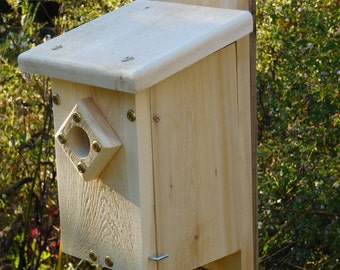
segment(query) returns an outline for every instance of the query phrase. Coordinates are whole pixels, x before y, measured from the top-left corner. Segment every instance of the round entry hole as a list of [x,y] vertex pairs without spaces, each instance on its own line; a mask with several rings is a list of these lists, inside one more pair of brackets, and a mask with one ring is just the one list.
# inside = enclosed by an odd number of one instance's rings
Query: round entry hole
[[81,128],[77,126],[74,127],[73,126],[69,132],[68,139],[69,146],[75,154],[77,156],[80,158],[84,158],[89,155],[90,149],[90,141],[88,136],[86,132]]

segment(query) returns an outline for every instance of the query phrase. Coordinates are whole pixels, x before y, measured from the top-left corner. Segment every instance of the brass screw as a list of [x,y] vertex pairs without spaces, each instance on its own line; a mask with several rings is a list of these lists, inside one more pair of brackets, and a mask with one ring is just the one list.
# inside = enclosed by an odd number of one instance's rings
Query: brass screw
[[97,256],[94,252],[94,251],[91,250],[89,253],[89,256],[92,261],[96,261],[97,260]]
[[80,113],[75,111],[75,113],[74,111],[72,117],[75,122],[80,122],[81,120],[81,114]]
[[82,162],[78,162],[77,167],[78,171],[81,173],[85,173],[86,169],[86,165]]
[[112,267],[114,264],[111,258],[107,256],[105,258],[105,262],[107,266]]
[[97,141],[94,141],[92,144],[92,149],[96,152],[100,152],[102,148],[101,144]]
[[62,133],[60,133],[60,135],[59,133],[57,137],[58,139],[61,144],[65,144],[67,140],[66,136]]
[[60,105],[61,101],[61,99],[59,95],[55,93],[55,94],[52,95],[52,100],[55,105]]
[[131,109],[131,111],[130,109],[127,113],[127,118],[132,122],[136,120],[136,115],[135,111]]

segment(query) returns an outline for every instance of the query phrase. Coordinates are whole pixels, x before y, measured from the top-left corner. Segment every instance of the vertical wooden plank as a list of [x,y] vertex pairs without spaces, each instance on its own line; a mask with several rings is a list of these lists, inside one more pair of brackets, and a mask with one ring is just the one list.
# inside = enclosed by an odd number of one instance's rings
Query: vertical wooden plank
[[[254,208],[257,208],[253,200],[254,193],[253,186],[254,185],[252,171],[253,167],[252,158],[252,130],[251,115],[250,70],[250,62],[249,35],[236,42],[237,61],[238,83],[238,106],[239,120],[242,125],[239,125],[239,149],[240,161],[244,164],[250,164],[239,171],[239,177],[243,179],[249,179],[248,185],[243,187],[248,194],[253,194],[250,198],[251,202],[247,207],[251,207],[249,215],[254,215]],[[257,255],[255,254],[254,245],[245,239],[244,245],[246,248],[241,251],[242,264],[250,265],[254,264],[254,259]],[[254,229],[255,217],[248,226],[246,231],[253,239],[253,243],[256,241],[254,239],[258,233]],[[239,220],[240,226],[244,226],[242,220]]]
[[236,48],[234,44],[213,54],[151,88],[152,116],[156,119],[152,126],[155,191],[157,244],[158,254],[169,253],[170,257],[158,263],[161,270],[180,269],[193,269],[225,256],[241,250],[243,269],[252,269],[252,234],[251,177],[245,177],[243,171],[251,171],[250,157],[246,156],[244,150],[250,145],[241,140],[240,132],[250,133],[249,121],[242,123],[241,110],[248,110],[240,107],[239,99],[244,97],[238,91],[236,56]]
[[150,91],[146,90],[136,94],[136,113],[138,150],[139,168],[139,175],[140,197],[141,199],[140,204],[142,216],[141,219],[142,226],[143,270],[157,270],[157,264],[147,258],[150,256],[157,256],[156,243],[156,235],[154,205],[154,196],[153,167],[152,146],[151,123],[151,116]]
[[[256,21],[256,4],[255,0],[156,0],[161,1],[197,5],[221,8],[239,9],[251,11],[254,21],[253,23],[254,27],[254,31],[249,35],[248,39],[245,38],[238,42],[238,55],[239,57],[243,55],[249,57],[249,63],[248,61],[249,68],[245,67],[245,63],[238,64],[238,73],[241,74],[245,68],[250,71],[250,85],[246,86],[249,94],[251,98],[250,101],[251,117],[250,121],[251,129],[251,151],[252,167],[251,176],[252,182],[253,214],[253,261],[254,269],[258,269],[258,265],[257,226],[257,197],[258,199],[257,190],[257,161],[256,157],[257,147],[257,114],[256,91],[256,35],[255,31]],[[240,87],[244,87],[243,81],[240,81]],[[244,57],[240,58],[244,60]]]

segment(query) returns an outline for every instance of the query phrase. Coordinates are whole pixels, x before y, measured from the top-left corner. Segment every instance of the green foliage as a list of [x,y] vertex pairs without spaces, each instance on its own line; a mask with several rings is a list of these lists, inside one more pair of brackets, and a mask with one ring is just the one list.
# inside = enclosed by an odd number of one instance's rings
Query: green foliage
[[131,0],[107,0],[93,1],[89,1],[81,0],[83,1],[67,0],[58,0],[57,2],[61,4],[60,11],[60,15],[55,21],[57,28],[59,34],[63,32],[71,29],[80,25],[96,18],[101,15],[105,14],[127,3],[132,2]]
[[340,265],[340,220],[340,198],[339,194],[340,182],[340,110],[339,76],[340,72],[339,47],[339,34],[338,23],[340,18],[339,5],[333,0],[302,1],[288,0],[262,1],[257,2],[257,83],[258,95],[259,145],[258,152],[259,202],[260,261],[262,269],[334,269]]

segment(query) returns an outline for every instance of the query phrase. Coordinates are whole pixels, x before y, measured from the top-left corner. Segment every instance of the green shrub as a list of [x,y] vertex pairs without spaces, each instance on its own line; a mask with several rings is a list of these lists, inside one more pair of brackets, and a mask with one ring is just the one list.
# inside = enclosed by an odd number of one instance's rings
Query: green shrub
[[340,234],[340,198],[339,194],[340,154],[340,139],[339,48],[339,7],[334,0],[300,1],[292,0],[272,0],[257,2],[257,85],[258,93],[259,145],[258,152],[259,202],[260,261],[262,269],[334,269],[339,266]]

